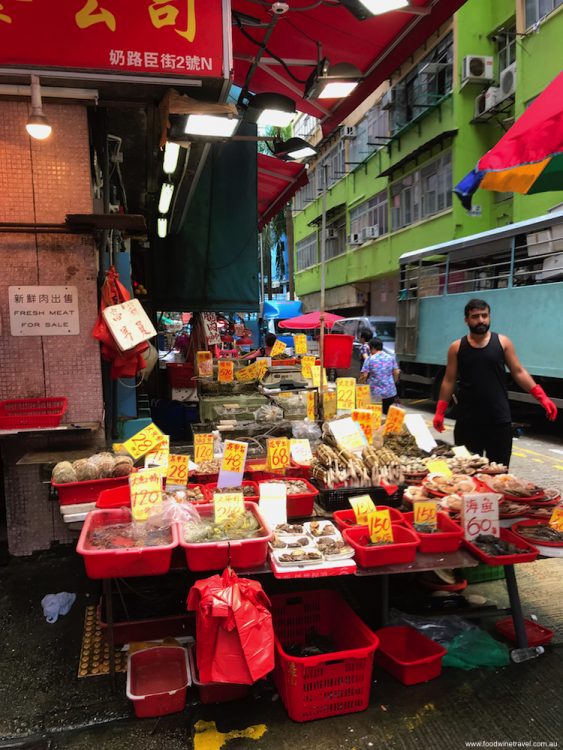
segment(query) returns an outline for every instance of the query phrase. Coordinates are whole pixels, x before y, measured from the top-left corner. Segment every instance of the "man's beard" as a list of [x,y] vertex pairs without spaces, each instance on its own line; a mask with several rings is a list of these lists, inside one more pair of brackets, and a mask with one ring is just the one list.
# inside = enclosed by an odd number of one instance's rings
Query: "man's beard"
[[490,325],[482,323],[480,323],[475,326],[469,326],[470,331],[472,334],[481,335],[485,334],[489,331]]

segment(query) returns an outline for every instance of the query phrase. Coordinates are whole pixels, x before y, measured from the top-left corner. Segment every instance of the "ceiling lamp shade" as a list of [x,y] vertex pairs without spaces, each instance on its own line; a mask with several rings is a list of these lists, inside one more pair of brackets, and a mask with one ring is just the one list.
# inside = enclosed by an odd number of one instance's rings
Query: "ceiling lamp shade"
[[410,4],[409,0],[341,0],[343,5],[360,20],[364,20],[372,16],[385,14],[389,12],[408,8]]
[[273,146],[275,156],[284,160],[295,160],[307,157],[308,156],[313,156],[317,154],[317,150],[306,141],[304,139],[297,137],[293,137],[285,141],[275,141]]
[[350,63],[339,63],[331,66],[328,59],[324,58],[318,64],[307,81],[304,94],[304,99],[332,99],[343,98],[349,95],[358,85],[362,75],[358,68]]
[[44,140],[51,134],[52,128],[47,118],[44,114],[42,108],[42,104],[40,82],[39,75],[31,74],[31,112],[26,125],[26,129],[29,135],[37,140]]
[[296,108],[294,100],[281,94],[271,93],[262,93],[253,96],[250,101],[249,108],[252,119],[256,121],[257,125],[261,127],[278,127],[283,128],[290,125],[296,115]]
[[240,120],[236,117],[199,114],[189,114],[185,128],[185,133],[190,135],[210,137],[227,138],[232,136],[239,124]]

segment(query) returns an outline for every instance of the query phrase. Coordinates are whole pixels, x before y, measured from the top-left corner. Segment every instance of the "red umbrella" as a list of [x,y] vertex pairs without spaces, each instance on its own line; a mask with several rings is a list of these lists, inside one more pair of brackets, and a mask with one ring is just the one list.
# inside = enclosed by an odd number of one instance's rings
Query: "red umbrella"
[[[318,310],[310,313],[285,320],[279,322],[278,327],[284,329],[294,329],[301,330],[318,329],[321,325],[320,318],[321,314]],[[324,324],[326,328],[331,329],[337,320],[341,320],[345,319],[341,316],[325,312],[324,314]]]

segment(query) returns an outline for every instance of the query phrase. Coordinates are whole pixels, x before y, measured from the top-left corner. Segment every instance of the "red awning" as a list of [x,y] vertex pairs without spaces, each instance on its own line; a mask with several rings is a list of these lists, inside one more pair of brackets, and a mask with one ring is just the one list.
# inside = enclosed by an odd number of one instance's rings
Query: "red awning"
[[[321,323],[320,320],[321,315],[320,311],[315,311],[304,315],[280,321],[278,327],[283,329],[298,330],[310,330],[320,328]],[[324,323],[326,328],[331,329],[336,321],[345,319],[341,316],[327,312],[324,312]]]
[[299,189],[308,183],[307,171],[305,165],[294,162],[284,162],[274,157],[263,154],[258,154],[258,225],[260,230],[280,211]]
[[[253,93],[272,92],[281,93],[296,100],[298,110],[309,113],[322,120],[323,135],[327,136],[445,22],[464,4],[465,0],[411,0],[411,12],[396,11],[360,21],[350,11],[334,2],[315,3],[304,0],[289,0],[290,12],[280,16],[266,45],[267,49],[252,77],[249,88]],[[267,4],[249,0],[232,0],[233,19],[234,82],[241,87],[273,17]],[[349,97],[341,100],[319,100],[307,101],[303,99],[304,83],[313,69],[318,57],[318,42],[321,46],[321,55],[328,58],[331,64],[350,62],[359,68],[365,78]],[[280,58],[289,68],[289,73],[276,57]],[[242,29],[237,24],[237,13]]]

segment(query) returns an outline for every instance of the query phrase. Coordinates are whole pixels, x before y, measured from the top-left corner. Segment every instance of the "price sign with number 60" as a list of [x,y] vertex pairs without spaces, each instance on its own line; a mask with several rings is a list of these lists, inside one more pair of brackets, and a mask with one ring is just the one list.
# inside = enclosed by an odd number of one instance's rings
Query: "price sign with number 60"
[[499,519],[499,502],[502,498],[502,494],[490,493],[468,494],[463,496],[462,512],[461,515],[465,538],[470,541],[476,538],[481,534],[499,537],[500,532]]

